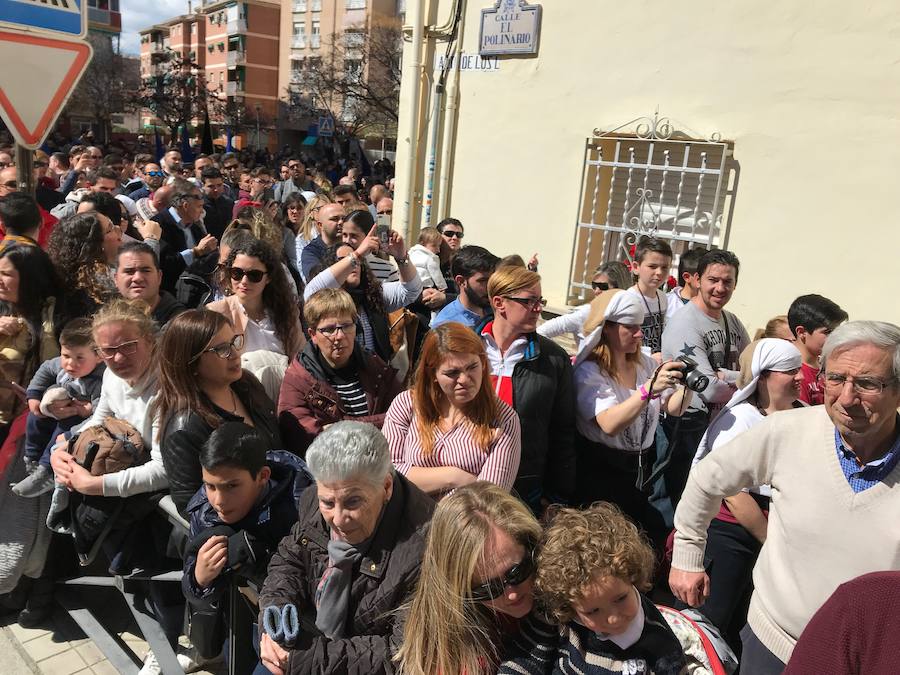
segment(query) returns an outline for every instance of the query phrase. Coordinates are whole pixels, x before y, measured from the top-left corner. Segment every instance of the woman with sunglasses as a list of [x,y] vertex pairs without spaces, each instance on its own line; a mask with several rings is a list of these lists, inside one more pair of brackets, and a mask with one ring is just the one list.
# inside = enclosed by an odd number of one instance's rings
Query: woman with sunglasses
[[424,491],[437,498],[478,480],[488,480],[509,491],[515,479],[520,462],[521,444],[519,419],[514,410],[495,396],[484,348],[474,331],[456,322],[447,322],[429,332],[425,339],[411,389],[400,394],[390,406],[382,429],[391,447],[391,458],[397,470]]
[[236,330],[244,335],[244,352],[266,351],[292,358],[302,349],[306,342],[300,325],[297,298],[291,293],[289,283],[278,255],[272,247],[261,241],[255,240],[250,243],[232,248],[224,264],[224,270],[229,287],[225,289],[226,297],[222,300],[211,303],[206,308],[229,317]]
[[[355,246],[343,243],[330,246],[326,251],[323,261],[324,269],[310,279],[303,294],[307,299],[322,288],[344,288],[354,300],[359,317],[359,328],[356,339],[369,351],[375,353],[386,362],[390,362],[394,354],[390,339],[390,330],[387,315],[411,304],[422,293],[422,283],[413,264],[409,263],[403,238],[396,231],[391,231],[386,251],[393,256],[399,267],[400,281],[383,283],[376,279],[366,259],[368,254],[379,249],[381,244],[373,225],[362,242]],[[370,213],[363,211],[369,222],[373,222]]]
[[483,480],[459,489],[439,503],[431,520],[417,588],[405,611],[402,643],[394,658],[402,675],[462,674],[479,675],[495,672],[504,655],[503,643],[518,633],[519,621],[529,615],[533,608],[534,548],[541,535],[541,526],[526,506],[502,488]]
[[172,320],[167,326],[160,344],[160,394],[154,408],[160,419],[162,455],[169,481],[171,495],[178,511],[184,515],[189,501],[201,486],[200,449],[213,431],[226,421],[239,421],[253,427],[265,439],[269,449],[281,449],[282,445],[273,403],[257,379],[241,367],[241,350],[244,343],[244,335],[236,331],[230,320],[221,314],[205,310],[189,310]]
[[[552,339],[570,332],[576,345],[583,339],[583,329],[584,323],[590,311],[590,300],[586,300],[584,304],[570,312],[549,320],[540,325],[537,330],[539,334]],[[590,299],[595,298],[603,292],[612,289],[627,289],[634,285],[633,276],[622,262],[612,261],[598,265],[592,278]]]

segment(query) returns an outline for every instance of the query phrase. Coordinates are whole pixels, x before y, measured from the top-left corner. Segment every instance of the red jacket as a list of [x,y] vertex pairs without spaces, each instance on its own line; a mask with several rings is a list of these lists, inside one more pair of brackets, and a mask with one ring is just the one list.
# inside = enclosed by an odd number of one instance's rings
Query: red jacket
[[278,401],[278,420],[285,448],[302,456],[310,444],[326,425],[345,420],[350,420],[371,423],[380,429],[383,425],[385,414],[394,398],[405,388],[398,380],[396,370],[382,361],[377,355],[363,352],[358,346],[354,359],[363,360],[363,365],[359,370],[359,381],[367,397],[369,416],[347,417],[338,392],[326,381],[315,346],[310,342],[290,364],[285,374]]
[[[42,249],[46,250],[52,230],[58,222],[58,219],[52,215],[42,207],[38,205],[39,210],[42,218],[42,223],[39,231],[37,243]],[[6,237],[6,230],[0,222],[0,238]]]

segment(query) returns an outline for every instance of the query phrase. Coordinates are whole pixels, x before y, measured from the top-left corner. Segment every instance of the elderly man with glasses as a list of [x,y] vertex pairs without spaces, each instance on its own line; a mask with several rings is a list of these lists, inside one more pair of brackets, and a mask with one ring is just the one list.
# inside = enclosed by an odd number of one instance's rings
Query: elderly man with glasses
[[675,515],[676,536],[670,583],[677,598],[693,606],[701,605],[709,592],[709,580],[703,566],[708,527],[722,499],[755,485],[771,484],[772,494],[767,538],[753,572],[754,590],[746,626],[742,632],[743,650],[741,670],[756,674],[781,673],[808,621],[839,585],[870,571],[900,570],[900,417],[900,327],[881,321],[854,321],[835,328],[823,348],[825,404],[777,413],[708,455],[693,468]]
[[174,180],[169,209],[157,213],[153,220],[159,223],[161,228],[160,245],[160,260],[163,276],[161,288],[173,294],[180,274],[198,259],[214,252],[219,247],[216,238],[208,234],[203,224],[204,210],[204,199],[200,189],[188,181],[180,178]]

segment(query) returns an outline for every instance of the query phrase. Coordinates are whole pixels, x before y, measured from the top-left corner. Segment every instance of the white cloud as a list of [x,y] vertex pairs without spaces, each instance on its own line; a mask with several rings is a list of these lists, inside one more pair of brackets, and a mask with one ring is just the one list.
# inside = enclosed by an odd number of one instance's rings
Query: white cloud
[[120,4],[122,17],[121,50],[125,54],[137,55],[140,51],[140,47],[138,31],[178,15],[187,13],[187,0],[121,0]]

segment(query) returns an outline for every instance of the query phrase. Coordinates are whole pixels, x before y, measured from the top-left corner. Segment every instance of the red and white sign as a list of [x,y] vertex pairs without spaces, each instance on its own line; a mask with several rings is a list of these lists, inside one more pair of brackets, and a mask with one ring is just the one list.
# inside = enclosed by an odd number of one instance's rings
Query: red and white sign
[[92,50],[87,42],[58,39],[34,34],[0,31],[0,91],[0,114],[19,144],[34,149],[40,146],[54,124],[90,61]]

